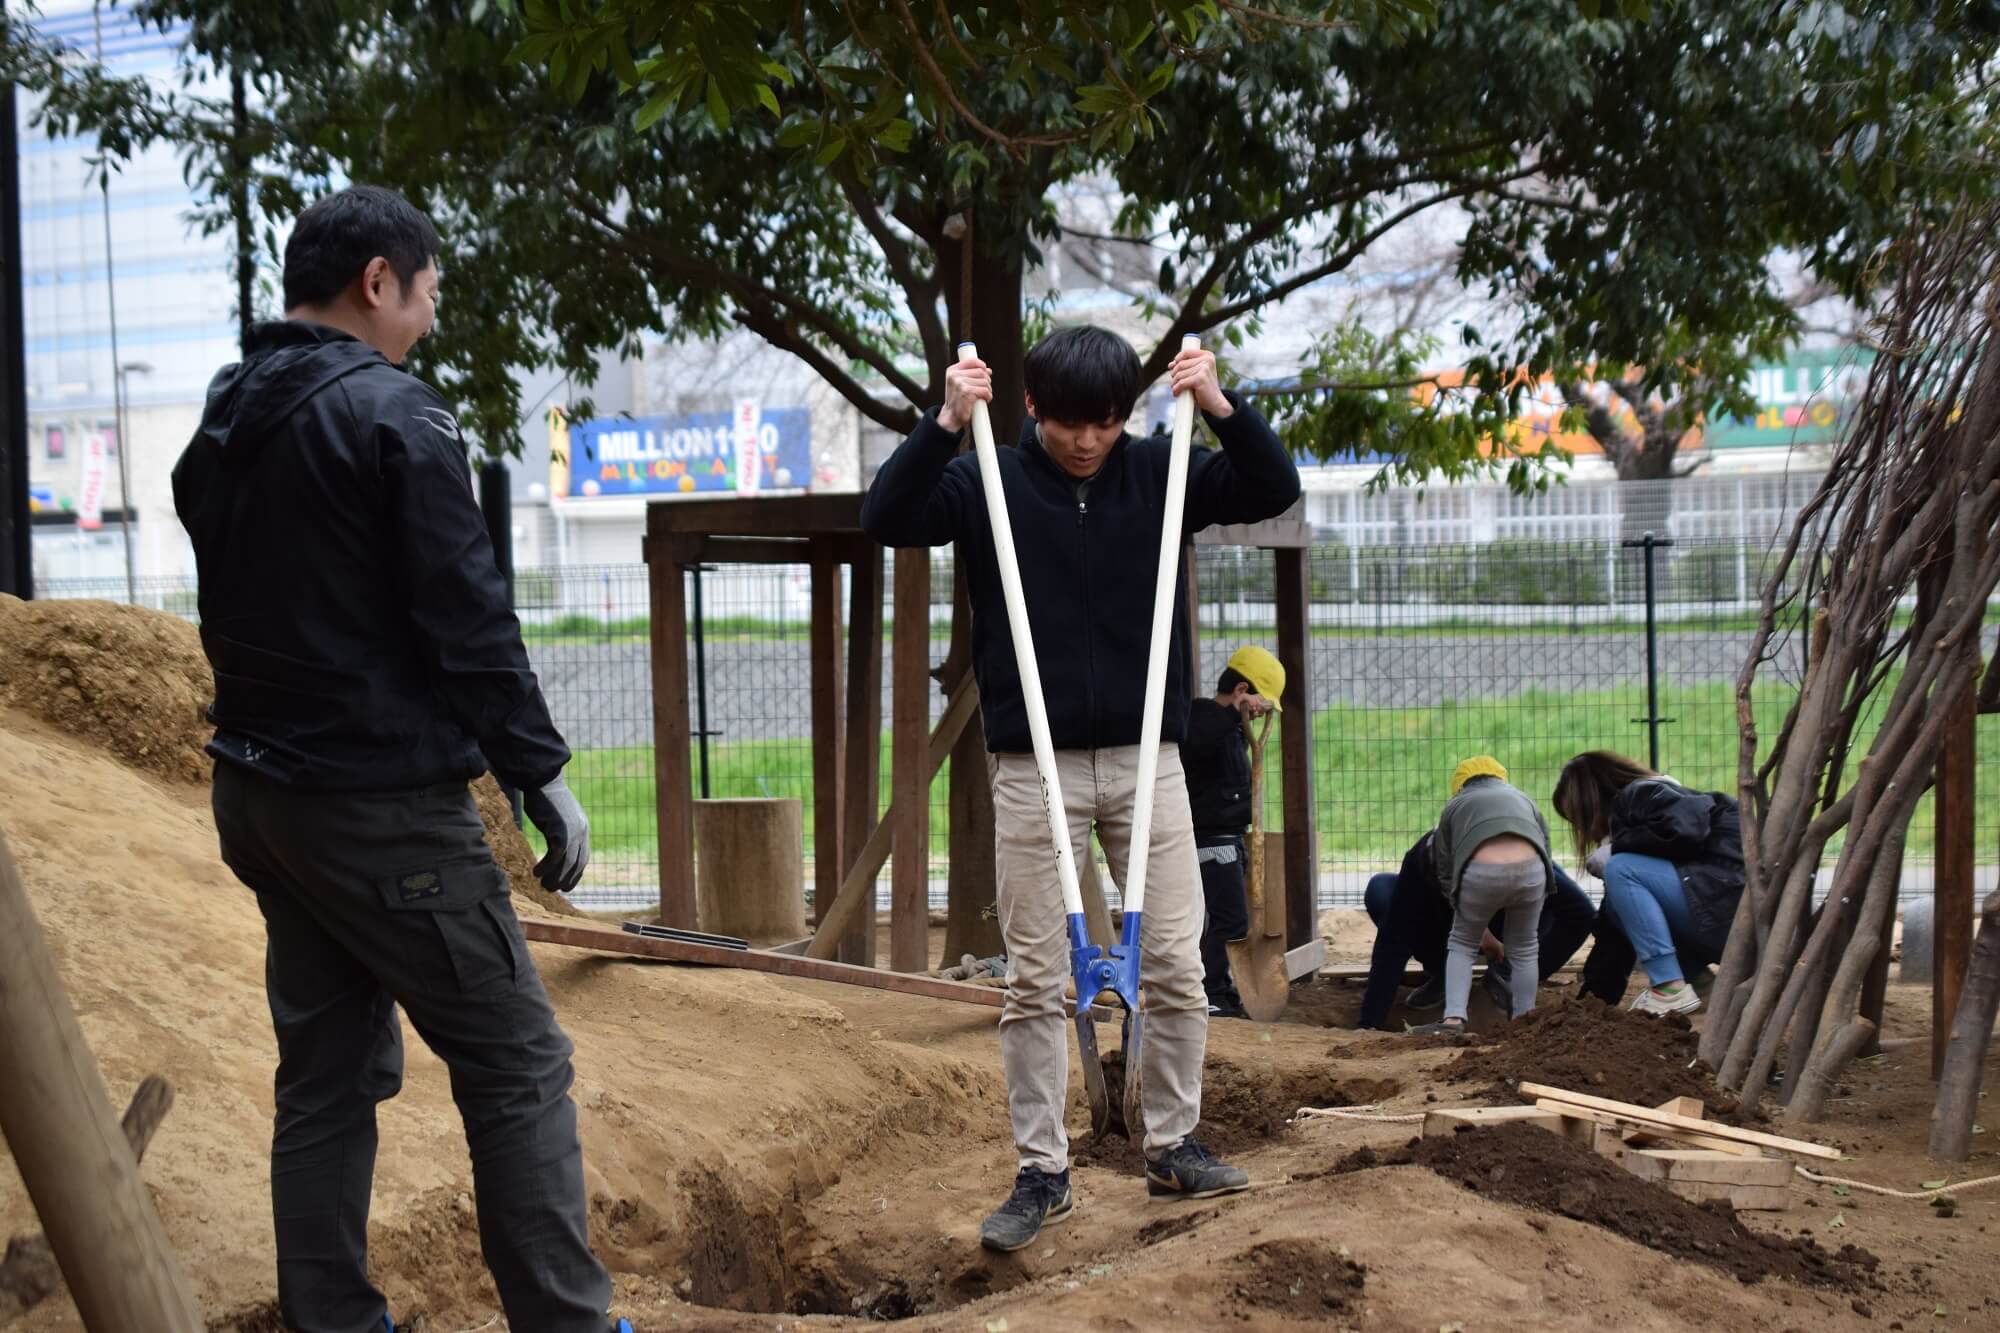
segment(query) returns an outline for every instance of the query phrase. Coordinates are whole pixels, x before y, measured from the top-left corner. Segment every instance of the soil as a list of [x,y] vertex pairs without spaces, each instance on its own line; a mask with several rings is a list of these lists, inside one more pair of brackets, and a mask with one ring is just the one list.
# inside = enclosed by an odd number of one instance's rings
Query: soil
[[1684,1095],[1702,1100],[1709,1118],[1740,1122],[1739,1099],[1715,1085],[1712,1073],[1696,1056],[1697,1036],[1684,1016],[1651,1017],[1579,995],[1537,1009],[1506,1026],[1484,1044],[1463,1050],[1444,1072],[1448,1082],[1481,1085],[1500,1098],[1533,1102],[1514,1093],[1518,1082],[1531,1082],[1650,1107]]
[[[643,1331],[813,1329],[892,1319],[922,1333],[991,1328],[1276,1330],[1532,1327],[1678,1333],[1688,1327],[1879,1329],[2000,1327],[1992,1232],[2000,1230],[2000,1189],[1967,1193],[1950,1218],[1918,1202],[1797,1184],[1790,1212],[1741,1215],[1746,1233],[1855,1243],[1880,1256],[1880,1286],[1862,1295],[1777,1277],[1746,1285],[1710,1263],[1663,1252],[1594,1223],[1471,1189],[1417,1164],[1336,1175],[1327,1170],[1363,1146],[1386,1156],[1406,1142],[1411,1124],[1310,1118],[1286,1123],[1299,1106],[1376,1103],[1383,1114],[1419,1116],[1429,1106],[1477,1100],[1444,1066],[1465,1053],[1394,1035],[1345,1031],[1330,1055],[1324,1020],[1350,1023],[1359,988],[1326,982],[1299,987],[1300,1012],[1279,1023],[1216,1022],[1203,1129],[1253,1176],[1246,1193],[1200,1203],[1150,1201],[1129,1157],[1074,1163],[1078,1215],[1011,1257],[983,1253],[976,1228],[1016,1173],[991,1010],[725,969],[674,967],[533,945],[532,953],[575,1049],[592,1241],[614,1274],[617,1308]],[[144,1074],[165,1072],[178,1096],[143,1165],[168,1238],[209,1321],[229,1333],[275,1328],[268,1181],[273,1057],[255,901],[218,862],[196,700],[182,713],[184,741],[124,714],[141,704],[117,691],[61,679],[121,681],[170,700],[175,654],[199,653],[190,630],[169,618],[72,604],[33,611],[54,624],[73,615],[79,644],[122,622],[130,655],[68,650],[63,629],[38,630],[33,653],[14,624],[22,608],[0,605],[0,821],[97,1065],[120,1104]],[[480,1261],[471,1171],[444,1067],[410,1034],[403,1092],[381,1108],[370,1228],[372,1270],[400,1319],[423,1313],[440,1333],[507,1327]],[[1925,1038],[1928,991],[1892,985],[1883,1057],[1856,1063],[1815,1136],[1858,1159],[1834,1169],[1889,1186],[2000,1173],[1992,1134],[1953,1172],[1924,1158],[1931,1091]],[[32,1207],[0,1151],[0,1240],[38,1230]],[[68,1297],[57,1294],[8,1326],[19,1333],[79,1333]],[[1068,1122],[1080,1140],[1087,1119],[1073,1070]],[[2000,1103],[2000,1061],[1988,1066],[1989,1099]],[[51,703],[36,679],[77,692]]]
[[1412,1140],[1403,1149],[1384,1155],[1364,1148],[1336,1169],[1343,1172],[1414,1163],[1487,1197],[1586,1222],[1659,1251],[1717,1268],[1748,1284],[1773,1277],[1798,1284],[1852,1291],[1872,1287],[1878,1257],[1850,1244],[1830,1254],[1810,1237],[1781,1240],[1750,1231],[1726,1205],[1698,1206],[1629,1173],[1608,1160],[1540,1127],[1512,1124]]

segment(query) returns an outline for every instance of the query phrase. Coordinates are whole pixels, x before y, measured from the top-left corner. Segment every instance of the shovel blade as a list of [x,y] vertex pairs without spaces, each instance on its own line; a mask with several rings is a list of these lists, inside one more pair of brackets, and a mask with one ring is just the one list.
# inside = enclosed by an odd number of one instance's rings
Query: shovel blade
[[1123,1027],[1123,1043],[1124,1085],[1122,1091],[1122,1109],[1127,1138],[1134,1143],[1144,1144],[1144,1123],[1141,1112],[1141,1078],[1144,1025],[1143,1011],[1127,1011]]
[[1080,1006],[1075,1020],[1080,1057],[1091,1118],[1092,1140],[1101,1139],[1115,1130],[1112,1102],[1097,1042],[1096,1027],[1088,1005]]

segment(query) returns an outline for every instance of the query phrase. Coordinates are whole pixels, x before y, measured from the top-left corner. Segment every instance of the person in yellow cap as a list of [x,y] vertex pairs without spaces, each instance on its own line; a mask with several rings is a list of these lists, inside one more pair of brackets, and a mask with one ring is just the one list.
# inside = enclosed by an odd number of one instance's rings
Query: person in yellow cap
[[1181,746],[1207,916],[1200,943],[1210,1017],[1247,1017],[1231,974],[1226,943],[1246,938],[1249,924],[1245,880],[1247,861],[1245,835],[1251,824],[1251,762],[1244,722],[1278,710],[1286,678],[1284,668],[1270,652],[1256,645],[1246,645],[1233,652],[1212,697],[1192,700]]

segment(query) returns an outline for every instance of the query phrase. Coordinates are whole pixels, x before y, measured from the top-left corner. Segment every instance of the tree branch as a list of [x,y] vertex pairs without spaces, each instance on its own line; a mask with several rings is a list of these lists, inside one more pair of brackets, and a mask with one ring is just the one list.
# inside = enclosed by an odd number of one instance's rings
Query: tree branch
[[796,356],[806,363],[826,382],[870,420],[902,434],[913,429],[920,415],[914,404],[896,408],[877,400],[826,354],[768,308],[739,307],[735,317],[740,325],[764,338],[771,345]]

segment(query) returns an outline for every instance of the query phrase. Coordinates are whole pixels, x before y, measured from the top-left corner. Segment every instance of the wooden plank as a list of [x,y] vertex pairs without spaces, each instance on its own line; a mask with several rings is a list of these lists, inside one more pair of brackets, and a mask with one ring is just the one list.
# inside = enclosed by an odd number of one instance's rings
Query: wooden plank
[[1302,496],[1293,506],[1277,517],[1250,524],[1216,525],[1200,530],[1195,537],[1196,544],[1207,546],[1253,546],[1268,549],[1292,549],[1309,548],[1313,542],[1311,528],[1305,517],[1304,500]]
[[[844,825],[843,784],[842,683],[839,564],[824,554],[816,555],[810,574],[810,698],[812,743],[815,868],[815,916],[821,924],[838,893],[847,859],[841,854]],[[833,937],[837,948],[844,932]]]
[[656,500],[647,505],[647,531],[649,535],[683,534],[745,536],[796,536],[859,532],[861,493],[824,493],[801,496],[731,496],[715,498]]
[[1814,1143],[1725,1125],[1524,1081],[1518,1087],[1519,1095],[1547,1100],[1611,1115],[1636,1125],[1682,1130],[1738,1144],[1765,1147],[1794,1155],[1839,1161],[1840,1150]]
[[197,1330],[204,1327],[190,1284],[165,1237],[161,1221],[37,919],[4,841],[0,841],[0,1129],[86,1328],[93,1330]]
[[656,818],[661,924],[683,929],[698,929],[695,860],[685,578],[681,548],[674,540],[647,536],[642,547],[648,567]]
[[686,538],[691,544],[694,560],[703,563],[728,564],[810,564],[813,548],[811,539],[795,537],[716,537]]
[[[842,880],[876,826],[880,792],[880,745],[882,726],[883,551],[871,545],[869,558],[850,564],[850,595],[847,628],[848,652],[844,740]],[[840,961],[875,966],[877,958],[875,902],[872,894],[864,902],[856,924],[847,929],[835,957]]]
[[1475,1107],[1432,1110],[1426,1112],[1422,1127],[1422,1136],[1426,1138],[1445,1137],[1463,1130],[1502,1124],[1524,1123],[1561,1133],[1563,1128],[1563,1116],[1538,1107],[1514,1106],[1510,1107]]
[[1284,955],[1284,970],[1288,981],[1317,974],[1324,964],[1326,955],[1326,945],[1324,937],[1309,940],[1305,945],[1287,951]]
[[[1686,1116],[1696,1120],[1705,1119],[1705,1106],[1699,1098],[1680,1096],[1655,1106],[1655,1110]],[[1629,1131],[1623,1135],[1623,1142],[1633,1144],[1643,1144],[1659,1136],[1649,1131]]]
[[1004,1003],[1004,989],[973,985],[764,950],[740,950],[633,935],[597,927],[572,925],[540,918],[524,918],[521,923],[525,936],[532,941],[672,962],[734,968],[812,980],[829,981],[998,1009]]
[[[873,898],[875,881],[892,848],[893,831],[899,814],[894,799],[853,863],[834,898],[830,909],[820,917],[818,932],[808,950],[809,957],[831,958],[835,941],[852,914],[859,911],[864,897]],[[948,703],[946,712],[931,737],[925,758],[933,778],[977,709],[977,690],[970,672],[964,676]]]
[[[1570,1118],[1573,1138],[1581,1146],[1594,1149],[1600,1131],[1605,1128],[1621,1132],[1633,1129],[1645,1129],[1656,1134],[1661,1133],[1661,1127],[1634,1120],[1627,1116],[1544,1097],[1536,1099],[1535,1105]],[[1754,1154],[1757,1150],[1753,1146],[1692,1131],[1674,1130],[1670,1133],[1671,1140],[1689,1145],[1742,1155]]]
[[1943,1068],[1946,1048],[1970,961],[1973,937],[1975,833],[1974,801],[1976,778],[1975,687],[1970,679],[1960,697],[1942,704],[1953,712],[1943,727],[1943,742],[1936,767],[1935,814],[1936,842],[1933,925],[1934,967],[1932,989],[1931,1074],[1935,1080]]
[[1310,661],[1308,625],[1309,599],[1308,550],[1303,547],[1276,551],[1276,605],[1278,620],[1279,658],[1288,675],[1280,718],[1283,788],[1284,866],[1287,914],[1286,944],[1294,949],[1317,937],[1316,908],[1318,853],[1312,785],[1313,752]]
[[936,769],[928,764],[930,559],[928,549],[898,549],[894,555],[894,601],[892,659],[891,798],[896,815],[892,836],[893,871],[891,889],[891,967],[900,972],[921,972],[929,966],[928,905],[929,851],[929,788]]

